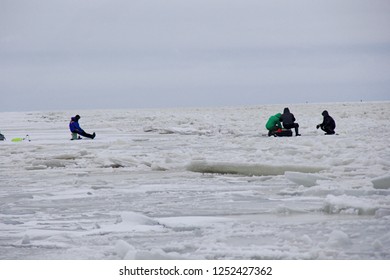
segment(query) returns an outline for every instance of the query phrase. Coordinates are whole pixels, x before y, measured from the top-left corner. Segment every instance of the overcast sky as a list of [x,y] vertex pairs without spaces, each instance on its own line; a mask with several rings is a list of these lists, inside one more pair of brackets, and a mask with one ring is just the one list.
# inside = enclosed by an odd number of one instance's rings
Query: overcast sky
[[390,100],[390,0],[156,0],[0,0],[0,111],[135,108],[161,107],[254,105],[276,103],[282,104],[345,101]]

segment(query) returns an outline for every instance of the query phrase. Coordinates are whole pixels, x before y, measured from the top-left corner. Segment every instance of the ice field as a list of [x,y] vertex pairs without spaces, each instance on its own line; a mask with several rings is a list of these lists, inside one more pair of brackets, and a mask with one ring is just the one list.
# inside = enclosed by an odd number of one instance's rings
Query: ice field
[[[0,112],[0,131],[8,138],[0,143],[0,259],[353,259],[390,259],[390,102],[355,103],[262,105],[249,107],[71,111],[41,112]],[[300,125],[301,137],[267,137],[264,126],[269,116],[283,111],[288,106]],[[96,139],[70,141],[69,119],[76,114],[81,115],[80,124],[88,133],[96,132]],[[340,135],[326,136],[314,127],[323,121],[320,113],[326,109],[337,122],[336,132]],[[26,136],[32,141],[12,142],[12,138]]]

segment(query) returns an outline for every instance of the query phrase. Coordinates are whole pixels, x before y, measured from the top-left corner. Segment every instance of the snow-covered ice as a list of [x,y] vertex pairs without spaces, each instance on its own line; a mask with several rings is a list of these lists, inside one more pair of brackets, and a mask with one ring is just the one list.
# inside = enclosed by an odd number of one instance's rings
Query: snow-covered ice
[[[362,103],[298,104],[288,106],[299,122],[301,137],[267,138],[264,126],[269,116],[282,111],[286,105],[271,105],[230,108],[204,108],[30,112],[0,112],[0,130],[8,139],[0,144],[0,259],[390,259],[390,129],[390,102]],[[88,131],[98,133],[95,140],[69,141],[68,120],[75,114],[81,114],[80,125]],[[314,127],[322,121],[321,112],[326,109],[336,119],[338,135],[326,136]],[[11,142],[12,137],[25,137],[27,133],[31,141]]]

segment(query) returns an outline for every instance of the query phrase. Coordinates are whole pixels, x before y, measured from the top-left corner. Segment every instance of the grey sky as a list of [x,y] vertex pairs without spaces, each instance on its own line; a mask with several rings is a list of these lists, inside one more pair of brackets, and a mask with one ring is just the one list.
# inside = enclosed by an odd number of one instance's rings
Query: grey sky
[[186,0],[0,0],[0,111],[118,108],[252,105],[274,103],[325,102],[371,100],[390,100],[390,1],[382,0]]

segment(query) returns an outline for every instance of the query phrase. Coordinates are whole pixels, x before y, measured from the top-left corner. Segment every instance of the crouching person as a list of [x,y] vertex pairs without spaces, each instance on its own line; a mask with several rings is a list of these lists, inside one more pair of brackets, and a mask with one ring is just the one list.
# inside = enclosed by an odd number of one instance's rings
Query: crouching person
[[278,129],[282,129],[282,126],[280,120],[282,114],[281,113],[277,113],[276,115],[270,117],[266,124],[266,128],[268,131],[268,136],[276,135],[275,134],[275,133]]
[[69,124],[69,128],[72,134],[72,139],[70,140],[74,140],[78,139],[77,136],[78,135],[93,139],[94,139],[96,135],[95,132],[92,134],[86,133],[80,126],[78,122],[81,116],[77,115],[76,116],[72,117],[70,122]]
[[289,108],[285,108],[283,114],[282,114],[280,119],[283,124],[283,127],[286,129],[290,129],[294,128],[295,130],[295,134],[296,136],[300,136],[298,129],[299,129],[299,124],[294,122],[296,121],[296,120],[294,116],[290,111]]
[[336,123],[335,122],[333,118],[329,115],[328,110],[327,112],[326,110],[322,112],[323,120],[323,122],[322,123],[317,125],[316,129],[320,128],[324,131],[326,135],[331,135],[335,134]]

